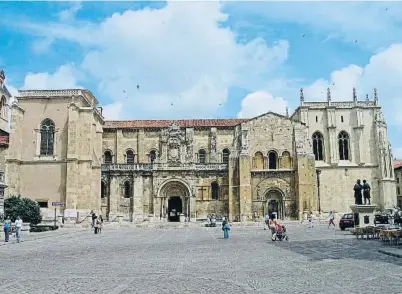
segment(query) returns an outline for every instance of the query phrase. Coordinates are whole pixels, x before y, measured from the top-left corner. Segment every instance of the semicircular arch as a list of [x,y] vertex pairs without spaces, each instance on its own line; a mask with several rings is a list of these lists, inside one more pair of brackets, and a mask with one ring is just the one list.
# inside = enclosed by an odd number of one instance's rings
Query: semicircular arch
[[157,197],[165,197],[169,196],[168,194],[176,192],[174,191],[180,192],[185,194],[183,195],[169,195],[172,196],[190,196],[190,192],[191,190],[189,185],[184,181],[180,179],[170,179],[165,181],[160,185],[160,186],[158,190]]

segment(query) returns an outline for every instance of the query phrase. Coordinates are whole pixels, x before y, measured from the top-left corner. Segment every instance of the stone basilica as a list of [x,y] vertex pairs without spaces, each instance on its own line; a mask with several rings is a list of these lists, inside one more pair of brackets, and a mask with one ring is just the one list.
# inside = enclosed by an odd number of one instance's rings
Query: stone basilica
[[[65,202],[65,207],[59,209],[66,219],[83,218],[93,209],[111,220],[120,219],[130,221],[178,221],[177,215],[183,213],[190,221],[205,219],[208,214],[224,215],[235,221],[246,215],[249,220],[262,217],[267,213],[276,212],[280,218],[300,219],[306,211],[320,212],[349,212],[349,206],[354,203],[352,188],[357,178],[366,179],[372,187],[372,202],[383,208],[396,204],[395,182],[393,173],[391,145],[388,140],[386,123],[375,90],[372,99],[358,100],[354,88],[349,101],[333,103],[328,89],[326,102],[306,102],[301,89],[300,104],[292,116],[268,113],[249,119],[132,120],[128,121],[105,121],[97,100],[90,91],[77,89],[59,90],[20,90],[15,102],[8,106],[10,95],[4,85],[5,76],[2,71],[1,82],[0,163],[5,170],[6,196],[19,195],[37,200],[44,214],[53,214],[52,202]],[[7,127],[9,108],[11,112],[10,132]]]

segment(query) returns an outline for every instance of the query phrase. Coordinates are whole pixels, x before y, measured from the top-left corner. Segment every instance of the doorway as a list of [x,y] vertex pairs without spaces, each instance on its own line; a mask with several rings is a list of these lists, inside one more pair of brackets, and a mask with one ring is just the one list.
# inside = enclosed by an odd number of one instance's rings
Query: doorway
[[182,201],[181,197],[175,196],[177,197],[170,197],[168,200],[168,218],[170,222],[179,222],[180,220],[180,214],[181,214],[183,209],[182,205]]
[[268,215],[271,216],[274,212],[276,215],[278,219],[280,217],[279,212],[279,204],[277,200],[270,200],[268,203]]

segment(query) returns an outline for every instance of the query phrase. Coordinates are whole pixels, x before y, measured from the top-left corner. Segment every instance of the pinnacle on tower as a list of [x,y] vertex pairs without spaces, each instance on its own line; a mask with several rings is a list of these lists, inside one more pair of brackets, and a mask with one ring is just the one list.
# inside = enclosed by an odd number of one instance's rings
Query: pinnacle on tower
[[289,111],[287,106],[286,109],[286,117],[289,117]]
[[374,88],[374,98],[375,104],[378,104],[378,95],[377,90],[378,89]]
[[331,92],[329,86],[327,89],[327,101],[330,102],[331,102]]
[[300,101],[302,105],[304,101],[304,96],[303,89],[302,87],[300,90]]
[[353,101],[357,101],[356,89],[357,88],[353,87]]

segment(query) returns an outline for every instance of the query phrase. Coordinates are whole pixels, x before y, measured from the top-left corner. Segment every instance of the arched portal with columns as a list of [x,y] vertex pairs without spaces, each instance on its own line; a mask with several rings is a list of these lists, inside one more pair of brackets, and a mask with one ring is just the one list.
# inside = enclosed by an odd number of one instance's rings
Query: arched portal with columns
[[267,212],[270,217],[272,214],[276,214],[277,218],[280,219],[284,219],[285,217],[285,198],[284,194],[282,190],[278,188],[272,188],[267,190],[265,194],[266,204],[266,214]]
[[160,186],[157,196],[160,200],[159,211],[160,209],[160,218],[165,218],[169,221],[176,222],[180,221],[180,214],[184,214],[185,217],[189,217],[190,213],[190,196],[191,194],[189,185],[185,181],[178,179],[172,179],[165,182]]

